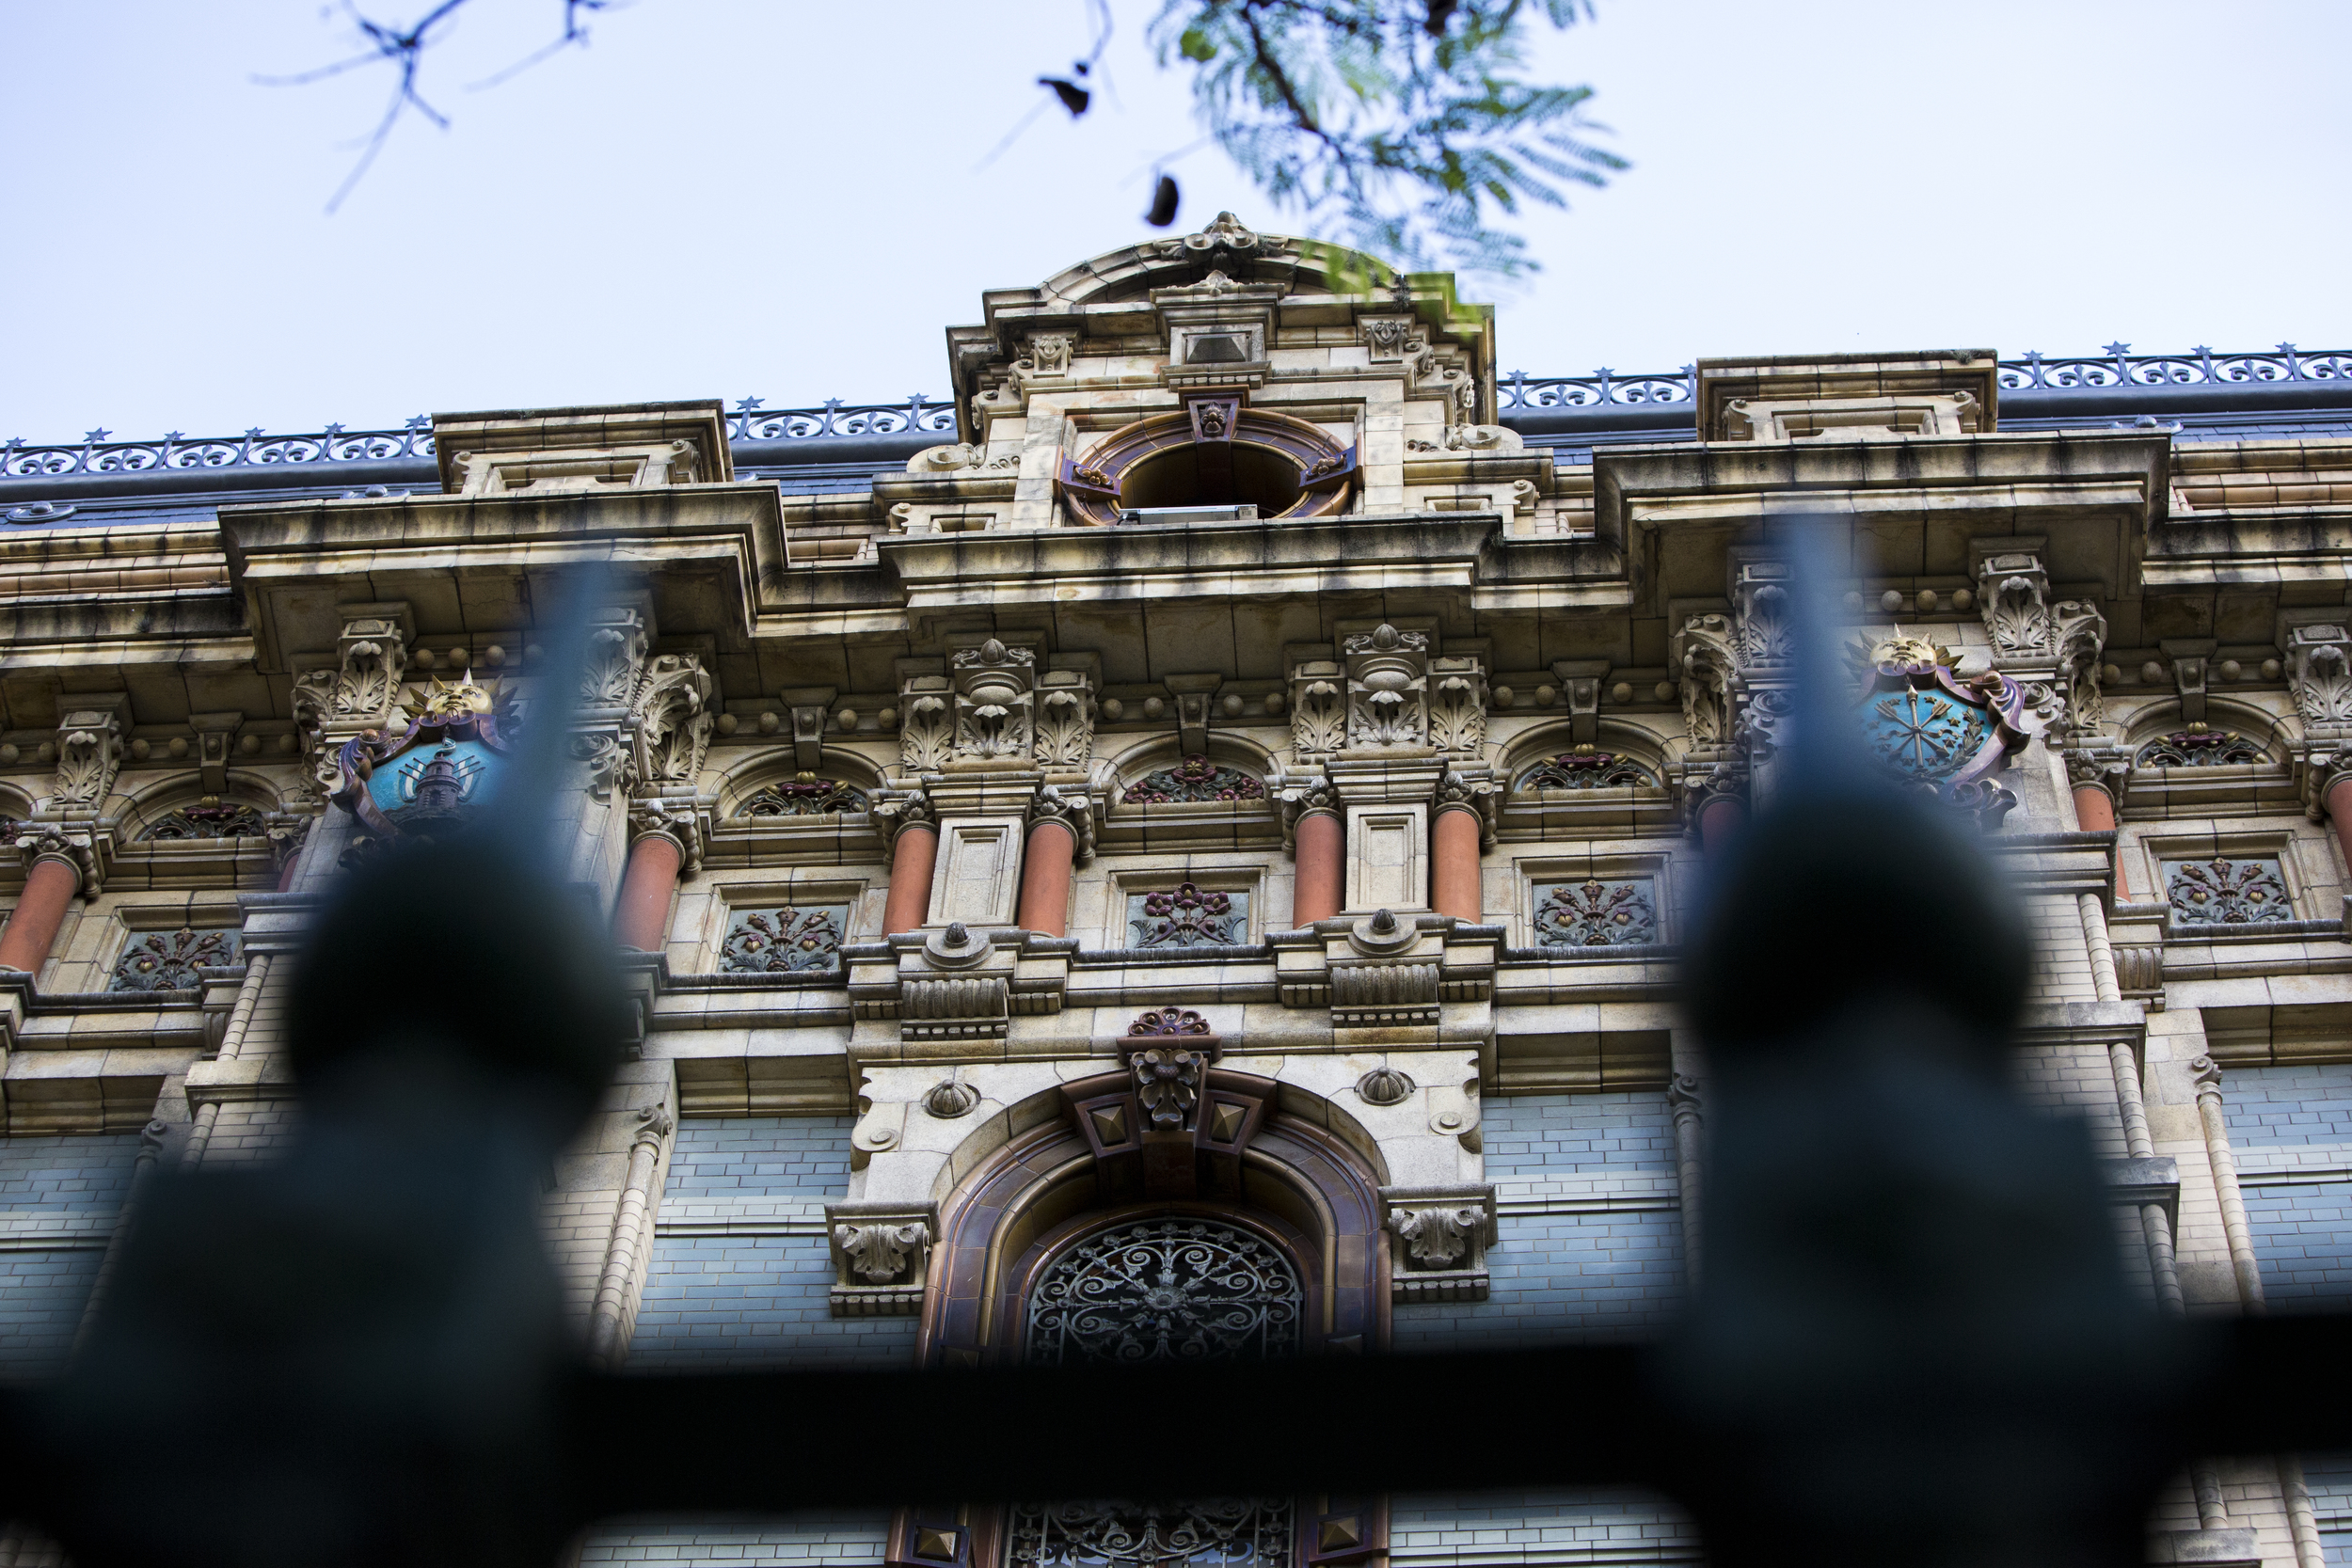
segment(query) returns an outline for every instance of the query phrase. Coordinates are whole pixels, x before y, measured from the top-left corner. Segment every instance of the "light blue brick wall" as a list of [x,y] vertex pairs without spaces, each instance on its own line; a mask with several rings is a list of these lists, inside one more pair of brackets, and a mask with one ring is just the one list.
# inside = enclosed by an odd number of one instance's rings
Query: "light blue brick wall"
[[2267,1301],[2282,1308],[2352,1306],[2352,1065],[2228,1069],[2223,1081],[2224,1104]]
[[664,1197],[726,1196],[804,1196],[827,1200],[844,1195],[850,1175],[850,1136],[854,1118],[847,1117],[770,1117],[687,1120],[681,1124],[671,1156]]
[[[1485,1303],[1398,1306],[1393,1311],[1392,1342],[1400,1350],[1493,1347],[1575,1338],[1647,1338],[1659,1333],[1679,1309],[1684,1291],[1680,1217],[1656,1195],[1671,1192],[1675,1164],[1671,1118],[1662,1091],[1491,1097],[1481,1109],[1486,1169],[1503,1208],[1497,1243],[1486,1254],[1492,1294]],[[1652,1195],[1639,1206],[1597,1212],[1511,1213],[1514,1202],[1591,1199],[1613,1193],[1621,1202],[1641,1192]]]
[[[8,1243],[0,1253],[0,1377],[37,1376],[58,1369],[69,1352],[102,1257],[107,1228],[127,1189],[139,1141],[136,1134],[0,1138],[0,1239]],[[79,1244],[50,1246],[28,1244],[56,1232],[57,1223],[85,1217],[92,1223],[73,1226]]]
[[669,1518],[623,1521],[594,1533],[582,1544],[581,1568],[610,1564],[649,1564],[666,1568],[722,1563],[728,1568],[756,1568],[772,1564],[787,1568],[859,1568],[883,1561],[887,1525],[886,1510],[842,1510],[806,1512],[771,1518]]
[[[635,1324],[628,1364],[633,1370],[710,1370],[802,1365],[900,1366],[913,1359],[916,1319],[910,1317],[834,1319],[827,1299],[834,1274],[821,1227],[806,1234],[696,1236],[660,1235],[659,1227]],[[847,1192],[850,1117],[811,1117],[691,1120],[682,1123],[672,1154],[663,1204],[692,1203],[700,1213],[714,1200],[804,1198],[810,1210]]]
[[1687,1561],[1698,1559],[1696,1526],[1667,1498],[1635,1490],[1517,1490],[1471,1494],[1398,1494],[1391,1501],[1391,1561],[1395,1568],[1475,1568],[1565,1561]]
[[1620,1092],[1593,1094],[1494,1096],[1484,1100],[1480,1120],[1486,1179],[1499,1183],[1512,1178],[1582,1173],[1674,1170],[1675,1161],[1671,1118],[1663,1092]]

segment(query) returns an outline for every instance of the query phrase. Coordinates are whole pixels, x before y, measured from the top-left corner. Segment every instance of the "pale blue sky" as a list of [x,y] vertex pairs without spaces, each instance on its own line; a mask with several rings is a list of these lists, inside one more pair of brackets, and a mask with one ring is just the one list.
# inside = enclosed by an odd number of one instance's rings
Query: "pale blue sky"
[[[943,326],[975,318],[983,288],[1021,285],[1142,235],[1148,166],[1196,138],[1181,87],[1152,71],[1141,40],[1150,0],[1114,0],[1113,97],[1076,125],[1051,111],[987,167],[976,167],[1087,36],[1080,0],[836,6],[792,0],[647,0],[594,21],[595,41],[490,91],[464,87],[551,35],[558,0],[479,0],[427,77],[453,129],[407,123],[339,214],[323,213],[389,83],[380,71],[295,89],[253,86],[249,75],[334,59],[349,33],[313,0],[0,2],[0,136],[9,181],[0,438],[67,439],[101,424],[123,436],[383,425],[429,410],[754,394],[773,405],[944,391]],[[1669,369],[1704,355],[1978,345],[2082,354],[2118,337],[2143,350],[2352,347],[2352,218],[2343,188],[2352,102],[2329,85],[2352,48],[2352,8],[2336,0],[1600,0],[1600,20],[1546,43],[1543,64],[1559,79],[1590,82],[1630,172],[1528,226],[1547,271],[1498,297],[1502,366],[1549,373]],[[1207,150],[1181,161],[1186,229],[1231,206],[1254,227],[1298,230]],[[422,0],[365,0],[404,18]]]

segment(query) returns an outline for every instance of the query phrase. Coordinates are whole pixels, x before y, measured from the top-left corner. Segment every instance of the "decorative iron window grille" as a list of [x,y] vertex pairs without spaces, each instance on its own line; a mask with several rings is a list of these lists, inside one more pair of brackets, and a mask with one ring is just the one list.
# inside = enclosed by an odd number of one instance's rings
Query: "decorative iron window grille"
[[2193,729],[2166,735],[2142,746],[2136,758],[2138,765],[2168,768],[2202,767],[2268,763],[2271,759],[2267,749],[2235,733],[2208,729]]
[[862,790],[837,781],[803,777],[793,782],[764,786],[744,800],[735,815],[742,818],[763,818],[854,814],[867,810],[867,798]]
[[134,934],[115,964],[107,988],[108,991],[149,991],[195,990],[203,985],[199,970],[233,966],[239,959],[241,932],[237,927],[211,928],[183,927],[175,931],[154,931]]
[[[1296,1354],[1304,1313],[1304,1290],[1292,1261],[1274,1246],[1239,1227],[1200,1218],[1159,1218],[1118,1225],[1081,1238],[1048,1262],[1030,1290],[1025,1359],[1041,1365],[1251,1359]],[[1293,1558],[1294,1509],[1288,1498],[1228,1498],[1147,1503],[1097,1499],[1013,1506],[1008,1513],[1007,1568],[1285,1568]]]
[[2185,925],[2237,925],[2282,922],[2294,919],[2292,901],[2278,860],[2266,857],[2166,863],[2166,892],[2174,922]]
[[1008,1560],[1012,1568],[1280,1568],[1291,1560],[1294,1509],[1287,1499],[1228,1498],[1155,1504],[1095,1500],[1015,1508],[1009,1520]]
[[724,973],[772,974],[838,969],[848,920],[847,904],[801,908],[778,907],[735,911],[722,948],[720,969]]
[[1580,749],[1535,764],[1521,774],[1513,788],[1518,791],[1553,790],[1585,790],[1623,787],[1660,787],[1660,780],[1651,770],[1630,758],[1618,753]]
[[1200,890],[1194,882],[1184,881],[1172,890],[1131,895],[1127,903],[1130,945],[1137,949],[1240,944],[1248,940],[1248,894]]
[[1534,931],[1537,946],[1564,948],[1652,943],[1659,936],[1652,879],[1646,877],[1536,884]]
[[1037,1364],[1129,1363],[1287,1356],[1298,1349],[1304,1293],[1294,1265],[1277,1247],[1245,1229],[1217,1221],[1188,1217],[1141,1220],[1093,1232],[1064,1249],[1041,1270],[1029,1293],[1025,1359]]
[[266,831],[262,812],[249,805],[215,802],[196,804],[175,810],[151,823],[139,835],[140,842],[229,839],[263,836]]
[[1177,768],[1152,771],[1126,789],[1124,799],[1135,803],[1188,803],[1263,800],[1266,794],[1262,781],[1236,768],[1214,764],[1204,755],[1186,756]]

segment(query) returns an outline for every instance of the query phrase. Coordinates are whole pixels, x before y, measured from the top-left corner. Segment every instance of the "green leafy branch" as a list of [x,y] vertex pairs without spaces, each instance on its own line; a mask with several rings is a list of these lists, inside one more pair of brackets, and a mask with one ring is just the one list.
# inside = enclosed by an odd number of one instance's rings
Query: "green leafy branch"
[[1162,65],[1191,63],[1197,111],[1216,141],[1262,189],[1331,236],[1415,271],[1440,267],[1508,276],[1537,270],[1522,238],[1502,227],[1528,202],[1565,206],[1564,184],[1600,185],[1627,162],[1586,137],[1601,128],[1583,117],[1590,87],[1543,86],[1522,79],[1528,31],[1536,19],[1563,28],[1590,14],[1589,0],[1433,0],[1422,8],[1368,0],[1165,0],[1150,33]]

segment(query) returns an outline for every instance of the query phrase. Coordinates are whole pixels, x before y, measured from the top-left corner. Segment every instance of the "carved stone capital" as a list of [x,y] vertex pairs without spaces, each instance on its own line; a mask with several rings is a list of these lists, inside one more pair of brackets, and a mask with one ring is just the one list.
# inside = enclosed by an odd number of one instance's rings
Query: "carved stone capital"
[[649,836],[664,837],[678,847],[684,871],[692,872],[700,867],[708,834],[708,824],[702,807],[690,799],[650,797],[632,800],[627,808],[629,842]]
[[1391,1236],[1391,1295],[1395,1303],[1486,1300],[1490,1287],[1484,1253],[1497,1240],[1495,1188],[1484,1183],[1439,1187],[1382,1187],[1378,1194],[1384,1227]]
[[1466,808],[1476,816],[1480,824],[1482,848],[1491,847],[1495,841],[1502,790],[1500,783],[1484,768],[1449,770],[1441,777],[1432,798],[1433,822],[1437,811],[1451,807]]
[[1049,784],[1041,787],[1026,811],[1026,823],[1032,828],[1041,823],[1054,822],[1069,828],[1075,841],[1075,857],[1082,863],[1091,856],[1095,846],[1096,825],[1092,799],[1083,791],[1066,790]]
[[638,782],[636,752],[631,738],[634,726],[601,724],[577,730],[570,738],[570,752],[574,760],[585,764],[585,787],[599,800],[609,800],[615,791],[633,791]]
[[41,861],[50,860],[63,863],[76,875],[84,896],[96,896],[102,890],[111,861],[114,843],[112,833],[97,829],[34,823],[20,827],[10,843],[22,860],[27,873]]
[[637,1124],[633,1132],[631,1149],[632,1153],[641,1148],[650,1148],[658,1151],[675,1132],[675,1120],[666,1104],[657,1101],[639,1108],[636,1114]]
[[836,1276],[829,1293],[831,1314],[836,1317],[916,1315],[921,1307],[937,1222],[935,1206],[847,1201],[825,1206],[828,1243]]
[[2119,749],[2071,745],[2062,752],[2071,788],[2097,787],[2120,804],[2136,769],[2130,754]]
[[886,842],[895,843],[898,834],[907,827],[918,826],[937,829],[938,816],[927,794],[918,788],[902,791],[882,791],[871,797],[868,809],[869,818]]
[[1728,748],[1736,742],[1741,681],[1737,639],[1729,617],[1719,613],[1690,614],[1672,641],[1670,655],[1677,678],[1689,743],[1693,749]]

